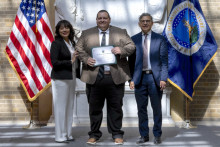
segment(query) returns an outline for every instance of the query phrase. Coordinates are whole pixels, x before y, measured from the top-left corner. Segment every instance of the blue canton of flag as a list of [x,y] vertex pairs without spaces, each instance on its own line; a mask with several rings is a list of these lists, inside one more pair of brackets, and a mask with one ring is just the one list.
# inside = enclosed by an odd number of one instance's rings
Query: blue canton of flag
[[166,38],[168,43],[168,72],[169,76],[168,81],[177,88],[187,97],[191,100],[194,94],[194,88],[199,79],[216,54],[217,48],[217,44],[207,23],[204,16],[198,0],[175,0],[172,8],[165,28],[163,34]]
[[46,11],[45,7],[44,2],[43,0],[23,0],[20,5],[20,8],[24,15],[28,21],[31,27],[36,23],[36,19],[39,20],[40,20],[42,16]]

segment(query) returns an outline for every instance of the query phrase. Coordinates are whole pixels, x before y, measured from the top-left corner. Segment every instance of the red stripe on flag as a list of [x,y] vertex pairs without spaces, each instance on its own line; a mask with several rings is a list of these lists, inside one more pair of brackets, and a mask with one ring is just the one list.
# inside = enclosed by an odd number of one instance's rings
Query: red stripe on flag
[[51,42],[54,41],[53,34],[52,34],[50,29],[44,20],[43,17],[40,19],[41,25],[42,23],[43,30]]
[[29,70],[30,74],[36,85],[39,91],[44,88],[43,87],[41,84],[41,83],[38,78],[33,67],[32,66],[30,61],[26,55],[23,48],[20,43],[17,39],[14,33],[15,32],[11,32],[11,33],[10,37],[14,45],[20,54],[20,55],[22,58],[22,59],[26,66]]
[[20,68],[20,67],[17,61],[14,57],[12,53],[11,52],[10,48],[7,46],[6,47],[6,51],[10,60],[14,67],[22,82],[24,86],[25,86],[28,93],[31,98],[35,96],[35,95],[31,88],[30,87],[30,86],[26,77]]
[[35,61],[41,72],[45,81],[47,82],[45,83],[49,83],[51,80],[50,81],[50,76],[48,74],[45,70],[41,60],[37,52],[36,51],[35,46],[29,37],[27,32],[23,25],[22,24],[17,16],[16,15],[15,21],[16,27],[17,25],[18,30],[20,30],[21,35],[22,33],[23,38],[25,38],[27,45],[35,58]]
[[44,44],[42,40],[42,37],[40,33],[39,32],[38,30],[36,33],[36,24],[32,26],[32,31],[35,33],[36,37],[37,40],[41,47],[43,53],[46,59],[51,66],[52,68],[52,64],[50,58],[50,53],[47,48]]
[[35,58],[36,63],[38,66],[42,74],[44,79],[45,79],[46,83],[49,83],[50,81],[50,77],[46,71],[45,70],[41,60],[37,52],[36,51],[35,46],[31,40],[30,39],[27,33],[27,32],[23,26],[17,16],[15,22],[15,23],[17,26],[19,30],[23,30],[19,32],[21,32],[21,33],[24,38],[25,38],[27,45]]

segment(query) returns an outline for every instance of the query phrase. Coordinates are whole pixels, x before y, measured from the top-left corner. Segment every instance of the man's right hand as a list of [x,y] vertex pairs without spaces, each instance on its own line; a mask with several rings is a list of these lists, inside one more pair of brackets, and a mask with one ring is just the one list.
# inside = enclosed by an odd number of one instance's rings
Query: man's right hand
[[131,81],[129,85],[130,89],[133,90],[135,86],[133,81]]
[[92,67],[92,65],[93,67],[96,62],[95,59],[94,59],[90,57],[89,57],[87,61],[87,64]]

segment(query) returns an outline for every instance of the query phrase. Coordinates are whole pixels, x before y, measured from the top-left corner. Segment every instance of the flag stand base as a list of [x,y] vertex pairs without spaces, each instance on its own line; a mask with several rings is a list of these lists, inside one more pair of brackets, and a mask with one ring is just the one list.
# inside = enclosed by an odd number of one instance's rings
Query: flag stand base
[[30,110],[31,118],[30,123],[26,126],[23,127],[23,129],[38,129],[41,127],[35,123],[34,124],[33,117],[33,110],[34,106],[32,101],[31,103],[31,107]]
[[180,127],[183,128],[188,129],[197,128],[197,126],[193,126],[190,122],[190,120],[186,120],[182,126]]
[[40,127],[40,126],[36,124],[31,120],[29,124],[28,125],[23,127],[23,129],[39,129]]
[[188,98],[186,97],[185,96],[186,100],[186,106],[185,104],[186,108],[186,119],[184,123],[181,127],[182,128],[189,129],[193,128],[197,128],[197,126],[193,126],[190,122],[189,115],[189,104],[190,102]]

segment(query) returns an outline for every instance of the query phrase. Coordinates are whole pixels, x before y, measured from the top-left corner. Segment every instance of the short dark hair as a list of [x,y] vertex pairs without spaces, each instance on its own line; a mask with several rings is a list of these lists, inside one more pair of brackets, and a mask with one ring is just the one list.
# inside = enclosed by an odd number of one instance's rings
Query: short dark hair
[[111,18],[107,10],[100,10],[97,14],[96,20],[98,18],[98,14],[102,12],[106,12],[108,15],[109,19],[111,19]]
[[142,13],[139,17],[139,21],[141,21],[142,17],[147,16],[148,16],[152,19],[150,20],[153,21],[153,18],[150,13]]
[[73,45],[74,46],[75,46],[74,35],[75,37],[75,32],[70,22],[66,20],[60,20],[57,24],[55,28],[55,39],[62,39],[62,37],[59,32],[60,27],[63,25],[65,27],[69,28],[70,29],[70,33],[68,37],[71,42]]

